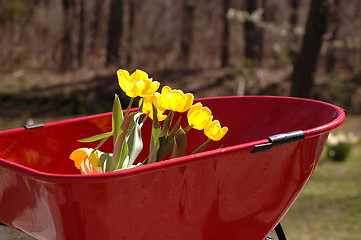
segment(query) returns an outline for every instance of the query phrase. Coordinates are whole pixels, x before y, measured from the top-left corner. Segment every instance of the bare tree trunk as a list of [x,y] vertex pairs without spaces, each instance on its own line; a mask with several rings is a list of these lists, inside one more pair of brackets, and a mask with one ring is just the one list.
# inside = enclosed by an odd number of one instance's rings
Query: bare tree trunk
[[292,29],[294,29],[297,24],[298,20],[298,16],[297,12],[299,7],[299,0],[290,0],[290,6],[291,10],[290,17],[290,24]]
[[[246,61],[251,61],[253,65],[258,66],[260,65],[262,61],[263,49],[263,31],[261,28],[257,27],[255,23],[251,21],[247,21],[244,23],[245,33],[245,55]],[[256,10],[259,8],[258,4],[256,0],[247,0],[247,10],[249,14],[251,14]],[[260,7],[264,7],[265,3],[265,0],[261,1],[263,6]]]
[[108,25],[108,36],[106,56],[106,65],[108,66],[113,64],[118,65],[120,64],[120,56],[119,52],[120,48],[120,43],[123,30],[123,0],[112,0],[110,6],[110,15]]
[[182,17],[181,34],[180,45],[182,66],[187,68],[190,57],[190,51],[192,46],[193,34],[194,8],[195,10],[196,0],[183,0],[182,7]]
[[91,28],[92,36],[90,44],[90,49],[92,53],[96,55],[98,48],[98,37],[100,29],[100,24],[101,20],[103,17],[103,11],[104,1],[102,0],[95,0],[94,5],[94,18],[91,24]]
[[84,42],[85,40],[85,13],[84,4],[84,0],[79,0],[79,27],[78,46],[78,50],[77,54],[78,64],[79,67],[82,67],[83,63]]
[[75,2],[75,0],[63,0],[62,3],[64,15],[64,24],[63,22],[64,28],[63,35],[61,43],[62,44],[61,57],[60,70],[63,72],[68,71],[73,69],[73,47],[72,30],[74,22]]
[[229,21],[227,17],[227,13],[229,8],[230,8],[230,0],[223,0],[223,30],[221,47],[222,51],[221,56],[221,67],[227,67],[229,64],[229,38],[230,34],[229,29]]
[[297,26],[298,18],[299,0],[290,0],[290,11],[289,21],[290,25],[288,41],[288,55],[293,59],[296,54],[296,50],[298,39],[297,34],[296,36],[295,30]]
[[291,95],[297,97],[302,97],[307,98],[311,97],[311,91],[313,86],[314,78],[314,74],[317,64],[317,62],[321,47],[322,43],[322,38],[326,30],[327,23],[330,3],[331,0],[311,0],[311,5],[308,16],[305,33],[303,39],[301,50],[295,60],[293,66],[293,72],[291,76],[292,87],[291,88]]
[[[340,23],[339,15],[338,13],[340,4],[340,0],[334,0],[334,4],[332,6],[330,10],[329,23],[328,27],[329,31],[328,32],[328,36],[327,40],[331,43],[337,39],[337,34],[339,29]],[[336,54],[336,50],[331,47],[327,52],[326,56],[326,60],[325,67],[326,72],[331,72],[334,68],[336,64],[337,59]]]
[[135,0],[130,0],[129,3],[129,20],[128,24],[129,24],[128,30],[129,28],[128,39],[128,47],[126,59],[126,64],[129,66],[131,64],[132,60],[132,48],[133,34],[133,30],[135,19],[135,7],[136,3]]

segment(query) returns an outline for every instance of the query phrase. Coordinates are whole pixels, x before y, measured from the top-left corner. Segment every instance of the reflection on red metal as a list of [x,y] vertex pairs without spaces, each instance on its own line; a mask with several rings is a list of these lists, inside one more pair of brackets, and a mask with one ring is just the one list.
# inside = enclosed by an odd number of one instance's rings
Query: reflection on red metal
[[[116,172],[82,176],[68,157],[73,150],[84,145],[76,140],[111,130],[111,117],[109,113],[45,124],[35,128],[0,131],[0,221],[23,231],[39,239],[190,239],[238,239],[264,239],[285,214],[306,184],[318,161],[329,131],[341,124],[345,118],[345,111],[333,105],[317,101],[284,97],[251,96],[247,97],[228,97],[201,99],[202,103],[212,109],[215,118],[220,120],[222,125],[230,127],[223,141],[210,143],[206,152]],[[190,152],[205,141],[204,133],[192,129],[188,136]],[[103,145],[101,151],[111,151],[111,140],[108,145]],[[146,151],[139,158],[147,156]],[[223,144],[223,148],[219,149],[219,144]]]

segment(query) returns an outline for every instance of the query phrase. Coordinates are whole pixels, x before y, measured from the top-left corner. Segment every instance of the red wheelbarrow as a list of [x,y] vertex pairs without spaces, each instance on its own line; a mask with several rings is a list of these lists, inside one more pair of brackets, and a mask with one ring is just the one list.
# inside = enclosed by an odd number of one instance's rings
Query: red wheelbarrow
[[[285,97],[252,96],[248,97],[226,97],[201,99],[202,103],[212,109],[213,115],[229,130],[219,147],[220,142],[211,142],[205,152],[114,172],[81,176],[68,156],[74,149],[85,146],[77,140],[111,130],[111,113],[78,118],[52,123],[31,125],[21,129],[8,130],[0,132],[0,221],[39,239],[179,239],[184,240],[219,239],[265,239],[267,235],[280,221],[305,186],[316,167],[329,132],[345,120],[345,112],[337,106],[318,101]],[[206,140],[202,131],[191,130],[187,135],[190,152]],[[99,150],[111,152],[111,145],[106,144]],[[150,126],[143,126],[145,136]]]

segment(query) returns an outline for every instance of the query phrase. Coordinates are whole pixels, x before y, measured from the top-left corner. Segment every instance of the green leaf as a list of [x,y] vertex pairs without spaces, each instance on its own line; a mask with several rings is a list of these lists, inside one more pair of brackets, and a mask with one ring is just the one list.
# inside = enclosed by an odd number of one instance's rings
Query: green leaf
[[131,132],[132,132],[135,127],[136,123],[134,120],[135,117],[138,117],[139,114],[140,116],[144,114],[142,113],[137,112],[133,112],[131,113],[126,117],[131,117],[132,119],[127,130],[127,136],[129,136]]
[[122,169],[128,167],[126,166],[129,161],[128,152],[128,145],[126,141],[123,141],[123,147],[122,145],[120,156],[116,166],[117,166],[114,170],[118,169]]
[[122,166],[117,169],[125,169],[130,167],[131,165],[129,160],[129,156],[127,155],[123,161],[123,162]]
[[175,134],[178,129],[179,125],[180,125],[181,117],[179,117],[176,123],[172,129],[169,133],[169,134],[168,136],[172,138],[173,138]]
[[168,116],[164,121],[162,129],[160,134],[159,137],[164,137],[168,135],[168,133],[170,125],[170,120]]
[[108,132],[104,133],[90,137],[83,139],[77,141],[82,142],[84,143],[97,141],[111,136],[114,133],[112,132]]
[[[156,150],[154,153],[154,149],[158,150],[159,144],[159,140],[158,140],[161,132],[161,128],[157,115],[157,110],[153,104],[153,117],[151,135],[150,145],[149,150],[150,154],[153,154],[153,158],[155,153],[156,154]],[[158,141],[158,146],[156,148],[156,144]],[[156,155],[155,156],[156,159]]]
[[159,138],[155,143],[155,144],[151,150],[150,151],[149,156],[147,161],[148,162],[144,161],[144,164],[149,163],[147,164],[152,163],[153,163],[157,161],[157,157],[159,146]]
[[122,133],[120,130],[123,120],[123,114],[121,104],[119,98],[117,94],[115,94],[115,98],[113,103],[112,116],[112,129],[114,136],[114,146],[115,144],[115,143],[118,138],[118,136]]
[[168,118],[170,119],[170,124],[171,126],[175,113],[175,111],[170,111],[170,112],[167,117]]
[[156,161],[162,161],[168,154],[172,149],[174,144],[174,138],[172,137],[162,137],[158,140],[160,140],[160,145],[158,150],[157,157]]
[[186,152],[187,144],[186,134],[184,130],[180,127],[176,134],[175,133],[173,149],[172,153],[171,158],[174,158],[184,156]]
[[111,153],[103,153],[99,158],[99,163],[103,171],[104,172],[108,172],[110,171],[110,167],[111,163],[112,155]]
[[172,118],[174,114],[170,114],[165,120],[160,134],[159,137],[159,147],[157,151],[156,160],[154,161],[162,161],[169,153],[173,148],[174,142],[174,136],[180,124],[181,118],[181,117],[177,120],[176,124],[175,124],[170,132],[169,131],[170,126],[172,121],[171,118]]
[[[162,161],[168,154],[172,149],[174,145],[174,136],[179,127],[181,118],[179,118],[174,126],[170,132],[165,134],[165,137],[163,131],[164,129],[162,129],[162,132],[159,137],[160,144],[159,145],[159,149],[157,155],[157,160],[155,161]],[[169,128],[169,124],[167,127],[167,131]],[[163,127],[164,128],[164,124]]]
[[153,104],[153,114],[152,131],[152,140],[154,141],[150,143],[153,145],[155,145],[155,142],[158,138],[161,132],[161,128],[157,115],[157,110]]
[[115,142],[113,152],[113,156],[111,165],[111,169],[114,170],[119,166],[119,162],[123,161],[121,159],[122,150],[125,145],[124,144],[126,136],[127,133],[134,114],[130,114],[124,118],[119,131],[122,133],[115,139]]
[[129,166],[132,165],[142,150],[143,148],[143,144],[141,136],[142,119],[142,113],[137,113],[134,117],[132,122],[135,124],[133,125],[135,125],[128,138],[129,156]]

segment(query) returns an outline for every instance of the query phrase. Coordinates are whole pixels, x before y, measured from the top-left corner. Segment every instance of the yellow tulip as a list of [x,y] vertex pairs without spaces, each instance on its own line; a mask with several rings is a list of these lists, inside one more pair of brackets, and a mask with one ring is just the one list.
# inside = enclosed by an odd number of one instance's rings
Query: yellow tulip
[[154,94],[156,92],[160,85],[160,83],[149,78],[147,73],[143,71],[138,69],[133,73],[130,75],[128,71],[126,70],[119,69],[117,72],[118,80],[119,85],[121,88],[126,94],[128,96],[132,98],[139,97],[137,96],[143,97],[145,96]]
[[[155,94],[148,96],[143,97],[140,101],[139,104],[140,107],[143,103],[142,112],[144,113],[148,115],[149,115],[150,118],[153,119],[153,104],[157,110],[157,116],[159,121],[163,121],[168,116],[166,115],[162,115],[165,111],[165,109],[161,106],[159,102],[160,95],[157,91]],[[144,100],[144,104],[143,102]]]
[[167,110],[175,111],[178,112],[182,112],[180,113],[187,111],[191,106],[193,102],[194,98],[193,94],[189,93],[184,94],[182,90],[173,90],[169,87],[168,86],[164,86],[161,93],[160,98],[160,105]]
[[91,148],[80,148],[73,151],[70,156],[70,159],[74,161],[75,166],[79,169],[81,168],[81,163],[86,159],[88,159],[91,164],[96,167],[99,163],[99,155],[98,151],[92,152],[94,150]]
[[195,103],[197,104],[191,106],[187,114],[188,122],[190,126],[198,130],[202,130],[208,126],[212,121],[213,117],[211,112],[209,108],[207,107],[203,107],[201,103]]
[[218,141],[222,139],[227,132],[228,131],[228,127],[222,127],[221,129],[221,126],[218,120],[215,120],[211,122],[204,130],[205,135],[210,139],[214,141]]

